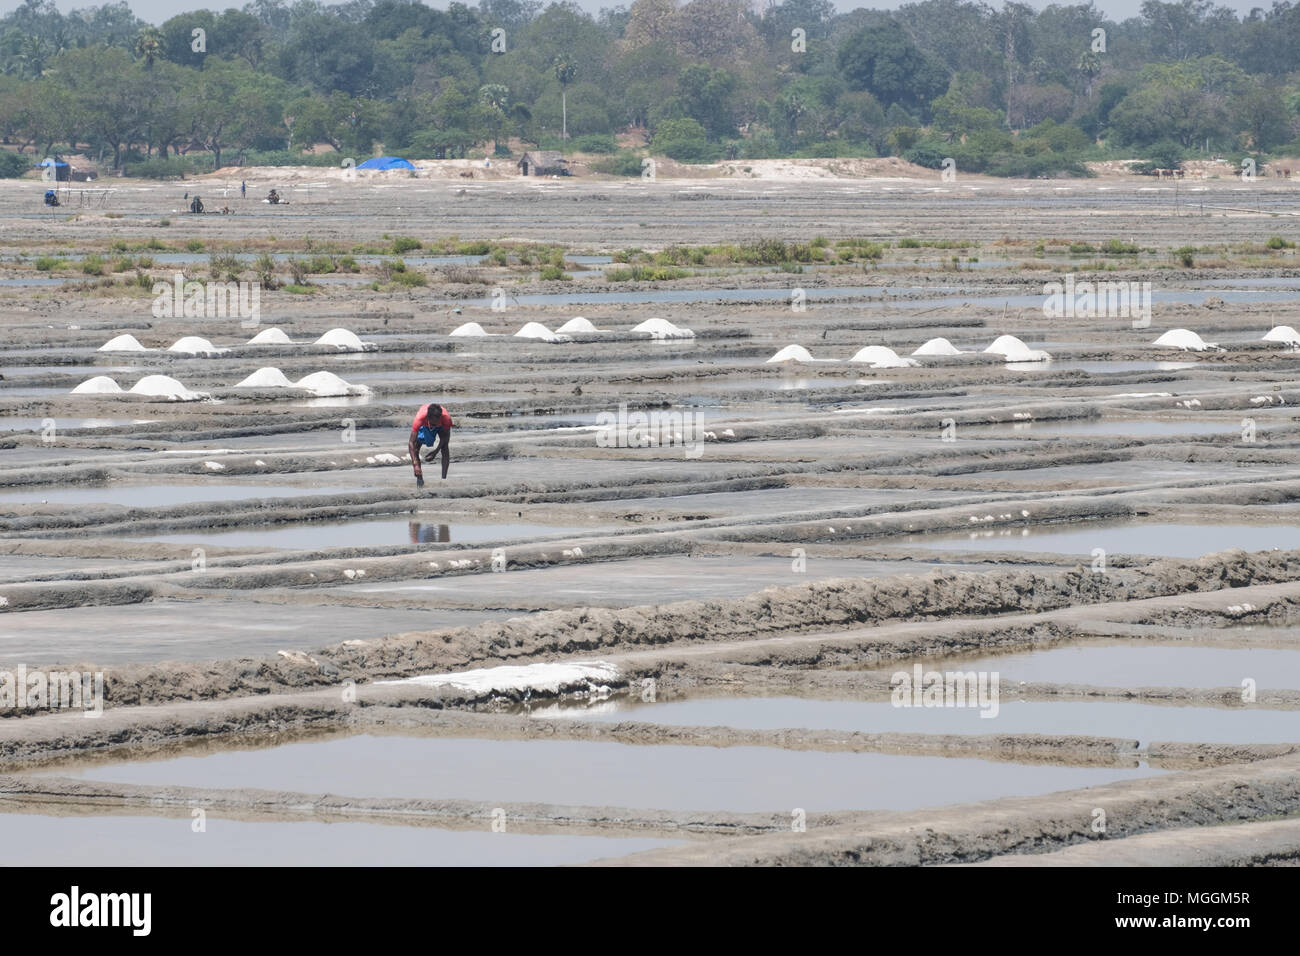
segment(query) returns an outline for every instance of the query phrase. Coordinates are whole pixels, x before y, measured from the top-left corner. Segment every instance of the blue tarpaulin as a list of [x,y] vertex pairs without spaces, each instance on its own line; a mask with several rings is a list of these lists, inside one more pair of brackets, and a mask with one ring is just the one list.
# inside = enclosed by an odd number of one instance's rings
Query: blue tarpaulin
[[360,164],[355,168],[365,170],[416,170],[415,166],[405,159],[398,157],[376,157]]
[[65,182],[70,180],[70,176],[71,168],[67,162],[60,160],[54,160],[47,158],[41,162],[34,164],[36,168],[53,168],[54,176],[54,181]]

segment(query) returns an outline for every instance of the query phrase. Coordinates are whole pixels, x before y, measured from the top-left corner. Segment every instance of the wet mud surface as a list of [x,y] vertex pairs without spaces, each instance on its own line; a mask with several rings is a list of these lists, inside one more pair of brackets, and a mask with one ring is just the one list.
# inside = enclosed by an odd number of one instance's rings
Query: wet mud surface
[[[133,863],[322,863],[317,836],[366,862],[703,864],[1282,865],[1297,859],[1300,770],[1300,353],[1261,337],[1293,316],[1300,261],[1227,248],[1297,233],[1286,195],[1261,185],[1261,214],[1215,210],[1237,204],[1229,184],[1207,183],[1192,201],[1140,184],[954,184],[878,180],[816,183],[429,183],[375,214],[371,185],[330,187],[304,205],[157,225],[176,203],[172,184],[122,195],[122,216],[31,217],[22,184],[1,184],[0,316],[0,673],[101,675],[103,713],[0,695],[0,828],[9,846],[77,845]],[[235,318],[156,318],[145,290],[31,282],[27,254],[165,239],[158,266],[204,272],[208,253],[184,253],[184,241],[259,243],[271,232],[329,243],[383,243],[383,234],[525,240],[563,245],[572,281],[543,282],[526,270],[408,257],[426,286],[372,292],[378,255],[345,283],[321,280],[312,294],[267,293],[256,327]],[[625,247],[752,240],[768,233],[806,242],[819,235],[971,240],[954,267],[949,250],[890,247],[881,262],[800,272],[716,270],[666,283],[612,282],[602,259]],[[1123,236],[1146,251],[1110,261],[1092,279],[1153,283],[1151,319],[1046,316],[1042,285],[1088,265],[1035,247]],[[997,717],[976,706],[896,706],[894,676],[915,669],[999,677]],[[417,489],[405,445],[415,406],[442,401],[455,419],[447,480],[432,462]],[[294,381],[323,370],[371,391],[346,397],[236,384],[268,366]],[[147,375],[170,375],[203,400],[70,392],[96,374],[129,388]],[[939,336],[966,353],[888,369],[847,361],[866,345],[910,352]],[[528,321],[554,328],[580,314],[607,331],[553,343],[513,336]],[[981,350],[1005,333],[1052,354],[1051,362],[1010,362]],[[1188,352],[1151,345],[1170,328],[1192,329],[1223,351]],[[1169,250],[1193,242],[1235,261],[1174,267]],[[654,317],[694,331],[694,338],[656,340],[631,328]],[[375,346],[359,353],[309,343],[338,327]],[[639,413],[657,422],[659,443],[642,447],[624,428]],[[211,841],[187,845],[192,807],[209,810]],[[206,356],[165,351],[189,334],[227,350]],[[828,362],[768,364],[791,343]],[[275,326],[297,345],[247,345],[256,330]],[[126,332],[149,351],[97,351]],[[472,320],[496,335],[467,339],[446,334]],[[1095,808],[1106,810],[1106,840],[1092,830]]]

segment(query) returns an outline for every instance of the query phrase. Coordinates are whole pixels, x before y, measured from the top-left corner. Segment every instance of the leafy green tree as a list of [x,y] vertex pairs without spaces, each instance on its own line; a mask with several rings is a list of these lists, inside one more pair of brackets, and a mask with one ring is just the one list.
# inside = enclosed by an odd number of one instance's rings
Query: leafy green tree
[[879,28],[862,30],[849,38],[838,50],[837,65],[851,88],[870,91],[882,104],[899,104],[909,109],[922,109],[945,90],[949,79],[943,68],[922,53],[896,21],[891,20]]
[[1293,114],[1289,114],[1278,90],[1261,86],[1251,86],[1237,97],[1232,108],[1232,114],[1241,127],[1246,146],[1253,150],[1267,150],[1287,142],[1290,138],[1289,122]]
[[698,121],[703,127],[710,138],[718,139],[735,135],[734,98],[738,84],[738,78],[726,69],[714,68],[701,64],[691,64],[680,73],[677,83],[677,95],[683,115]]
[[1208,140],[1220,141],[1230,134],[1233,124],[1229,106],[1232,99],[1245,91],[1249,84],[1245,73],[1221,57],[1211,56],[1193,60],[1148,65],[1141,73],[1139,85],[1111,110],[1108,117],[1111,128],[1124,143],[1143,144],[1171,138],[1186,147]]
[[942,132],[960,135],[983,129],[993,129],[1001,125],[1001,117],[991,110],[980,107],[974,107],[968,104],[964,95],[957,91],[951,90],[934,100],[931,107],[934,128]]
[[7,150],[0,150],[0,178],[17,178],[23,175],[31,169],[33,165],[31,160],[19,153]]
[[718,156],[719,150],[709,144],[703,126],[695,120],[687,118],[665,120],[657,126],[651,142],[652,151],[682,162],[694,163],[710,161]]
[[[51,64],[57,72],[57,84],[67,93],[67,103],[77,120],[78,138],[113,151],[113,169],[121,169],[124,149],[131,143],[137,141],[144,127],[142,112],[143,82],[141,67],[120,47],[93,47],[63,51]],[[114,77],[113,83],[105,82],[104,77]]]

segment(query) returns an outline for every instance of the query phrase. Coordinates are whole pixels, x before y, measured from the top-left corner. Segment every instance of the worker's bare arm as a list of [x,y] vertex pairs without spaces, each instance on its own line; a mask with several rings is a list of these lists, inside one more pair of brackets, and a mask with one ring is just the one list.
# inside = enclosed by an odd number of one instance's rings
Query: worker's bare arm
[[412,462],[414,473],[418,483],[422,485],[423,477],[419,454],[419,442],[413,433],[408,441],[408,451]]
[[450,428],[444,428],[441,432],[441,466],[442,478],[446,479],[449,467],[450,458],[449,453],[449,448]]

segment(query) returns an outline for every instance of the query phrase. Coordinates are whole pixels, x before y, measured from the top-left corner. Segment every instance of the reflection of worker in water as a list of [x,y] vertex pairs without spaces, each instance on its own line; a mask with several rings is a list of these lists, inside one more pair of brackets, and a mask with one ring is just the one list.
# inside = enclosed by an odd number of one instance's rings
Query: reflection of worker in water
[[412,521],[409,524],[410,539],[411,543],[447,543],[451,541],[449,525],[443,524],[436,525]]
[[446,479],[449,466],[449,437],[453,422],[447,411],[438,404],[431,403],[420,407],[413,420],[408,445],[408,452],[411,458],[418,488],[424,486],[420,452],[421,445],[427,447],[423,461],[431,461],[436,453],[441,452],[441,478]]

